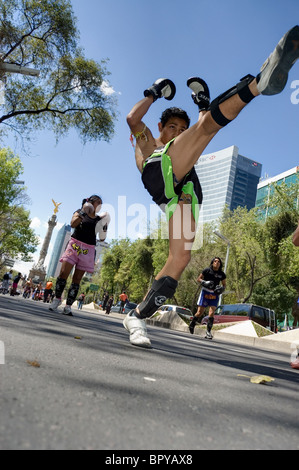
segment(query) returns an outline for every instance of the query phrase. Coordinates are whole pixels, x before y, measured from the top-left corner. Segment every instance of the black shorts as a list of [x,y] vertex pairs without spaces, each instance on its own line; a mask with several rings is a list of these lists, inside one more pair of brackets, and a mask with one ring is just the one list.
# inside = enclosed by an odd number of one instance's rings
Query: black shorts
[[200,205],[202,204],[202,191],[200,183],[194,167],[186,175],[181,182],[176,183],[175,176],[173,172],[171,158],[167,155],[167,151],[173,140],[172,140],[160,151],[152,154],[145,162],[143,167],[142,178],[143,183],[155,203],[159,205],[161,209],[165,212],[168,220],[170,219],[174,212],[179,201],[182,200],[192,205],[192,211],[195,221],[198,221]]

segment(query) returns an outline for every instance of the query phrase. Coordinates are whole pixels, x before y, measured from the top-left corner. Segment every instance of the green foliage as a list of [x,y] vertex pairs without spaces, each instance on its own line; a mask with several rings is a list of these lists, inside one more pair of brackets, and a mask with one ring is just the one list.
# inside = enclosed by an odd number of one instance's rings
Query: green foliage
[[15,259],[19,258],[25,261],[32,261],[31,254],[35,252],[38,244],[38,240],[30,226],[30,222],[29,212],[25,210],[22,204],[27,200],[24,188],[22,185],[16,183],[23,171],[23,168],[19,157],[15,156],[10,149],[0,149],[0,171],[1,175],[0,184],[0,267],[3,265],[2,258],[7,257]]
[[0,231],[0,259],[3,256],[15,259],[19,258],[23,261],[27,262],[32,260],[31,254],[35,252],[38,244],[38,240],[30,226],[29,212],[22,207],[10,206],[10,212],[0,217],[1,228]]
[[65,134],[72,128],[76,129],[83,142],[103,140],[109,141],[114,133],[115,107],[116,103],[114,98],[105,93],[104,86],[107,82],[107,73],[105,60],[99,64],[84,57],[83,51],[79,45],[79,35],[70,0],[0,0],[0,36],[2,60],[7,63],[34,68],[40,71],[39,79],[17,74],[7,74],[5,94],[5,109],[0,119],[0,124],[5,124],[23,137],[29,138],[33,131],[48,128],[56,134],[57,139]]
[[0,215],[5,213],[8,211],[10,203],[24,196],[24,188],[20,185],[16,185],[16,182],[21,174],[23,173],[23,167],[19,157],[15,156],[11,150],[3,148],[4,149],[0,149],[0,172],[1,176],[0,181]]

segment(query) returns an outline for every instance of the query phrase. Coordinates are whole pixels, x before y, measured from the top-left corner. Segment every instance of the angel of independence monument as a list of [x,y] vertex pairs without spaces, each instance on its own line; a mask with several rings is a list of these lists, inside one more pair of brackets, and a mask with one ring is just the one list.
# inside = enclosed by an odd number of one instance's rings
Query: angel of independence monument
[[33,266],[29,273],[28,277],[32,279],[33,282],[44,282],[46,277],[46,268],[44,264],[47,254],[53,231],[57,223],[57,216],[58,208],[61,203],[57,203],[52,199],[53,203],[55,207],[54,212],[51,217],[48,221],[48,229],[41,249],[39,259],[37,263]]

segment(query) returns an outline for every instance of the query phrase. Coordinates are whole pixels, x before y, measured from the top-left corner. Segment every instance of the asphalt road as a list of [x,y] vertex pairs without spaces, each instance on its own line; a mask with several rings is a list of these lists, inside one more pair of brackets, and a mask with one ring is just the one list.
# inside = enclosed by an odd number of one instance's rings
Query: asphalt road
[[[285,354],[259,350],[214,340],[210,341],[186,334],[155,327],[148,327],[154,349],[146,350],[131,346],[121,320],[104,315],[75,310],[72,318],[50,312],[47,305],[29,300],[0,295],[0,340],[5,347],[5,364],[0,365],[0,449],[15,450],[32,449],[37,450],[100,449],[108,451],[125,450],[173,450],[182,454],[184,450],[250,449],[299,449],[299,417],[298,406],[299,372],[289,367],[290,358]],[[263,374],[276,379],[267,385],[254,384],[240,374],[251,376]]]

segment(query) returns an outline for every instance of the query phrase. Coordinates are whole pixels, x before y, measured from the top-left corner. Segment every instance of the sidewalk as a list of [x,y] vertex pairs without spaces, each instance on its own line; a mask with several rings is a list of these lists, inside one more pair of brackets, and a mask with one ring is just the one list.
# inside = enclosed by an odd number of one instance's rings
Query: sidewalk
[[[249,322],[244,321],[222,330],[213,331],[213,338],[220,341],[231,342],[237,344],[241,344],[252,347],[289,354],[293,354],[297,347],[299,351],[299,329],[292,330],[267,336],[261,337],[254,336],[251,332]],[[167,312],[160,316],[153,318],[147,320],[147,324],[150,325],[188,333],[189,333],[188,325],[175,313],[171,312]],[[110,317],[124,319],[126,315],[112,312],[108,315],[96,305],[88,304],[83,307],[83,311],[105,316],[106,318]],[[204,337],[205,333],[205,329],[195,328],[194,334],[199,336]]]

